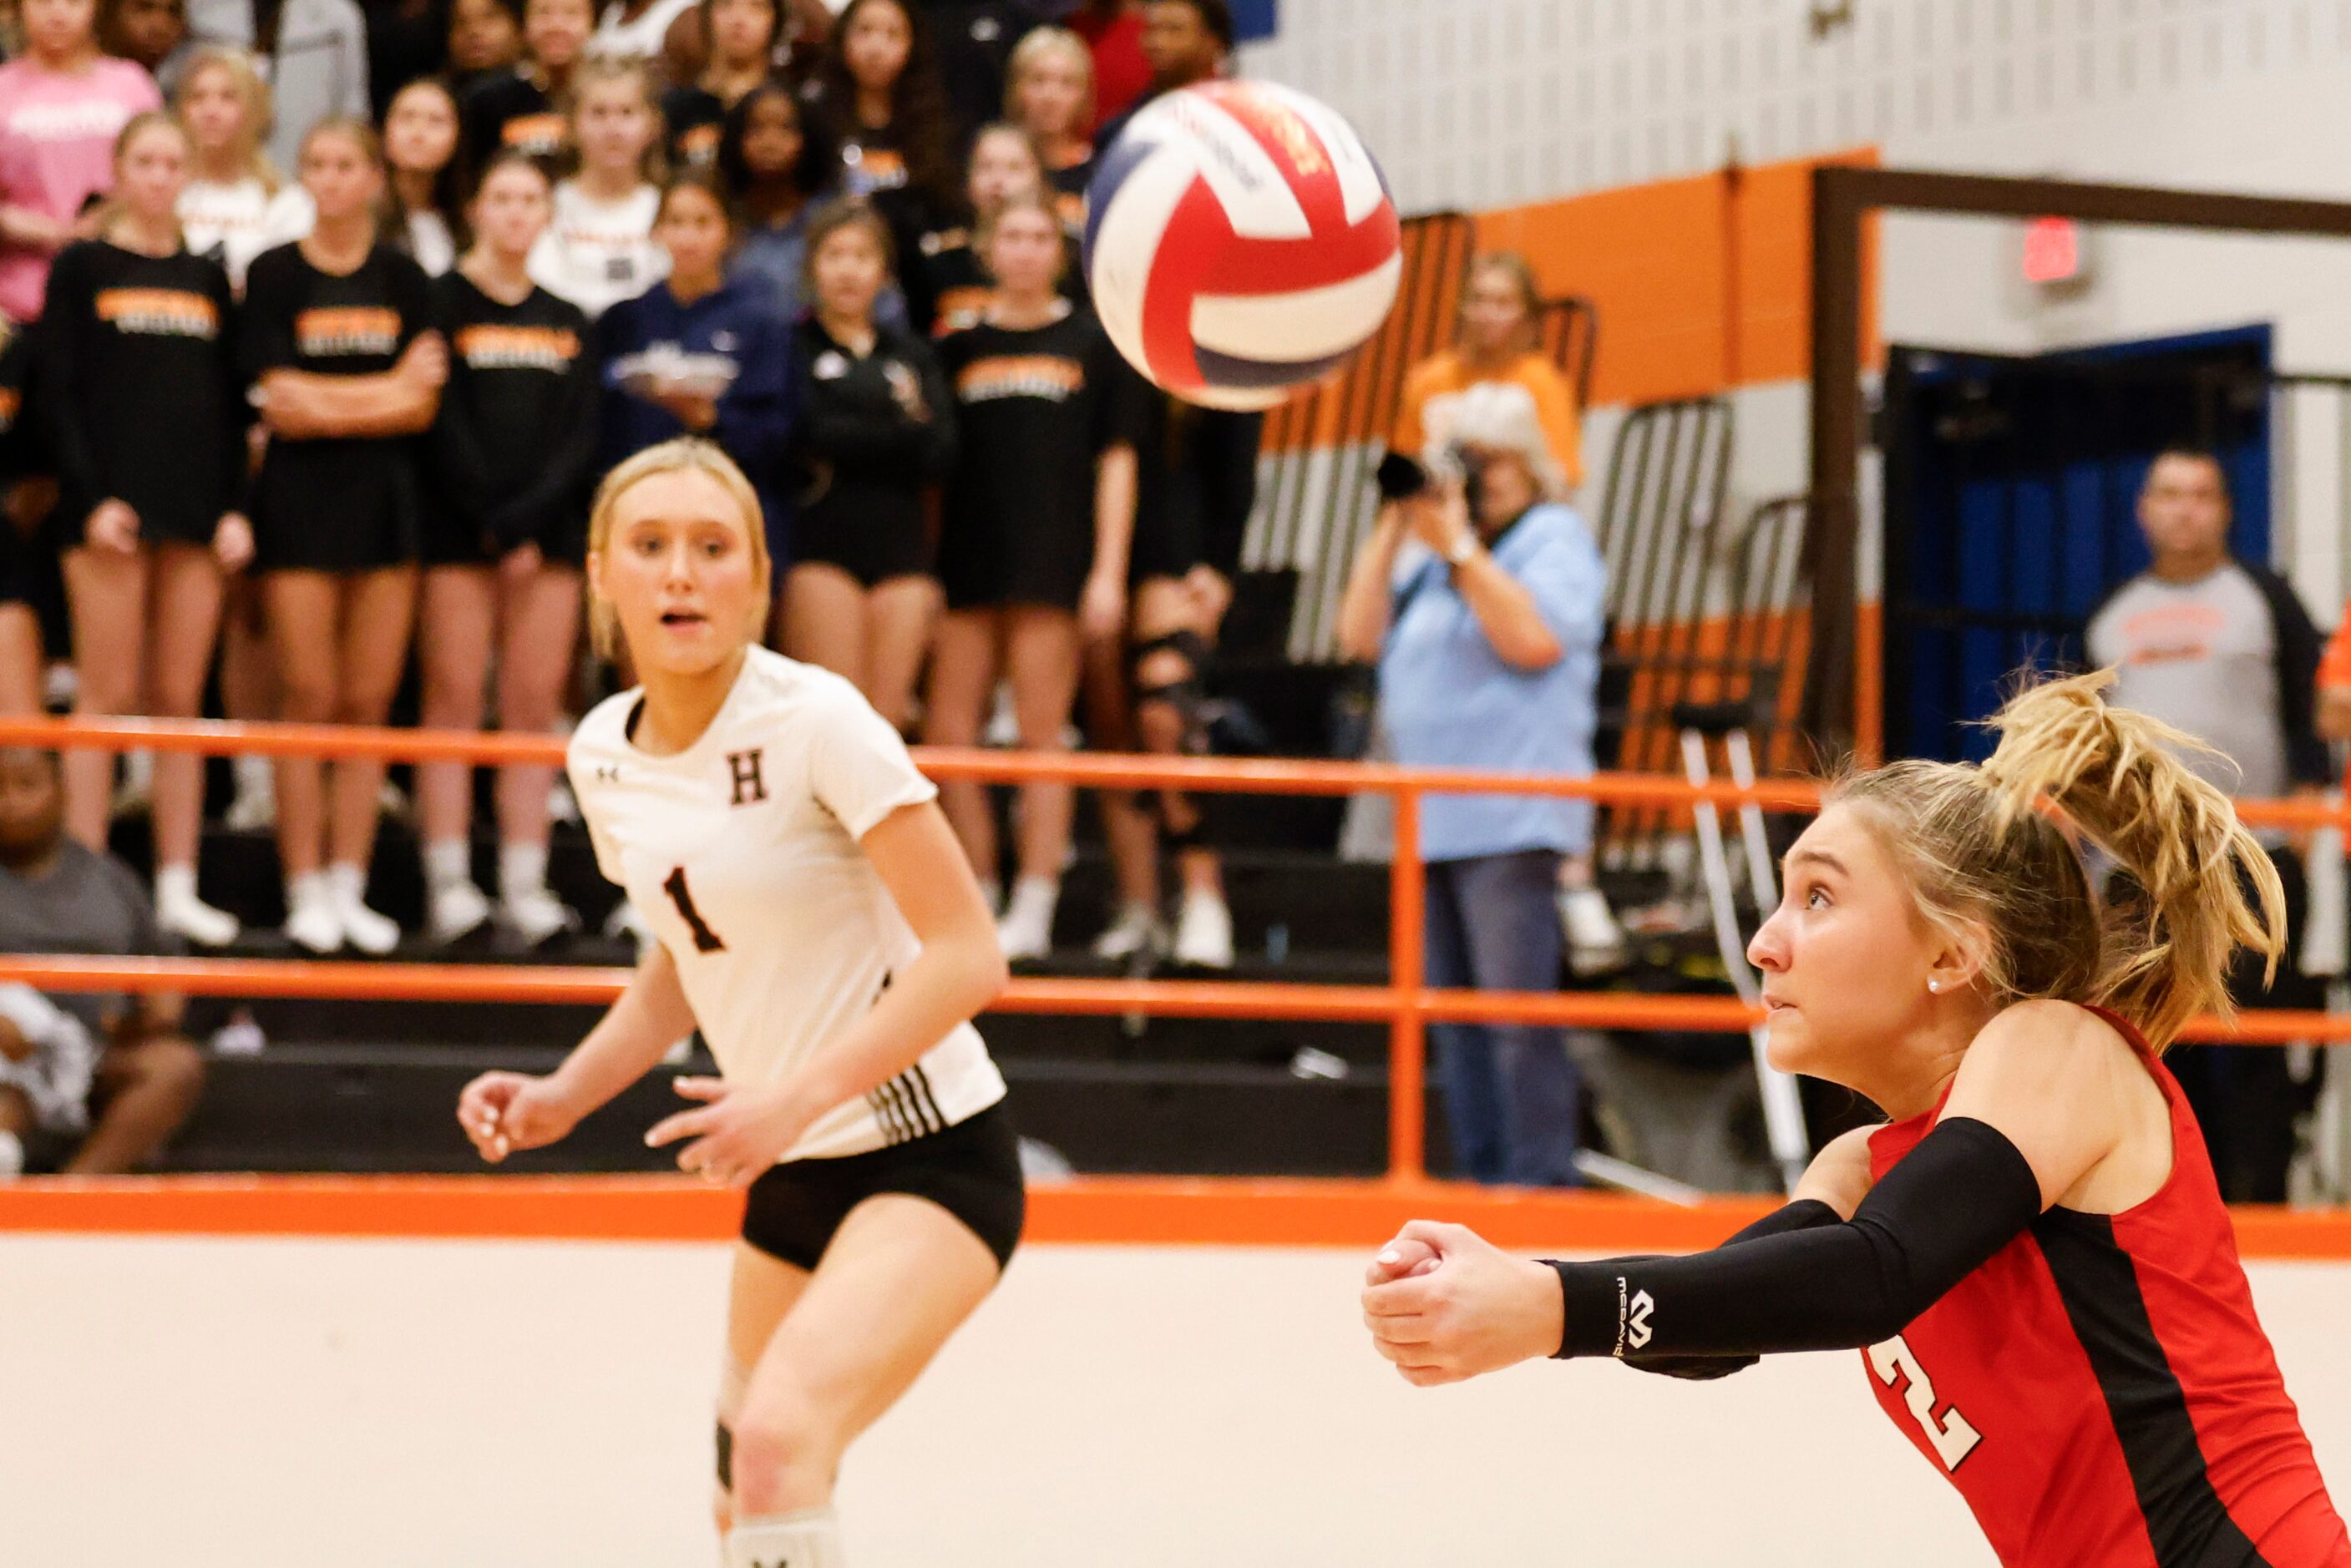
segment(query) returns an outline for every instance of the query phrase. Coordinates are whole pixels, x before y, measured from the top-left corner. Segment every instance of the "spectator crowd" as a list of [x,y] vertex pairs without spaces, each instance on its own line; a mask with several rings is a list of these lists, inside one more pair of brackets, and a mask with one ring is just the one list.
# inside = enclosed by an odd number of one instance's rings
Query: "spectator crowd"
[[[601,475],[640,449],[689,432],[721,445],[759,488],[779,576],[770,641],[852,678],[888,719],[919,739],[969,742],[996,722],[1043,752],[1070,746],[1080,698],[1095,744],[1176,753],[1200,744],[1202,673],[1230,597],[1254,488],[1258,421],[1176,405],[1124,366],[1089,312],[1074,244],[1096,151],[1144,99],[1227,70],[1235,23],[1221,0],[14,0],[0,17],[0,712],[68,701],[78,713],[384,723],[410,679],[426,725],[555,732],[620,669],[581,656],[585,514]],[[0,944],[145,953],[235,943],[240,922],[198,890],[206,780],[195,757],[11,756],[18,831],[2,867],[12,908],[76,913]],[[65,1102],[101,1106],[90,1169],[131,1165],[158,1145],[193,1093],[173,1013],[152,1005],[75,1013],[14,992],[0,998],[0,1166],[26,1134],[87,1132]],[[405,933],[367,900],[385,768],[367,760],[237,759],[227,824],[276,834],[289,943],[310,953],[391,951]],[[424,765],[413,781],[430,941],[452,942],[495,922],[534,946],[578,925],[548,882],[549,822],[563,807],[553,769],[509,766],[495,781],[495,893],[476,880],[472,770]],[[1188,798],[1106,801],[1122,901],[1097,950],[1217,968],[1233,961],[1218,862]],[[999,906],[1012,957],[1046,952],[1071,828],[1068,789],[1025,789],[1005,892],[993,812],[976,786],[949,792],[953,821]],[[125,792],[153,813],[152,895],[103,854]],[[1162,840],[1180,852],[1185,891],[1168,919],[1157,882]]]
[[[20,0],[0,24],[0,299],[6,526],[0,528],[0,711],[37,709],[59,664],[82,713],[228,717],[381,724],[413,665],[425,724],[551,732],[579,709],[584,515],[600,475],[639,449],[688,432],[719,443],[759,486],[780,576],[772,641],[852,678],[893,723],[935,741],[976,740],[1001,682],[1024,744],[1066,747],[1081,683],[1098,742],[1179,752],[1196,743],[1199,673],[1228,599],[1254,484],[1257,421],[1176,406],[1123,365],[1087,308],[1073,242],[1098,140],[1140,100],[1225,70],[1234,26],[1224,0]],[[365,899],[384,776],[379,763],[240,759],[230,824],[276,829],[290,942],[311,952],[390,950],[403,933]],[[475,879],[470,770],[420,768],[415,800],[433,940],[453,940],[496,920],[536,944],[576,923],[546,881],[552,771],[509,767],[496,782],[496,900]],[[156,929],[201,948],[235,941],[239,923],[197,891],[204,780],[195,758],[67,758],[60,821],[75,844],[102,849],[120,787],[152,805]],[[1230,917],[1188,801],[1114,802],[1126,900],[1104,949],[1230,964]],[[1067,789],[1026,791],[1003,934],[1016,958],[1046,950],[1071,828]],[[987,800],[968,788],[953,799],[957,829],[992,883],[998,852]],[[1162,826],[1185,852],[1186,896],[1167,928],[1150,864]]]
[[[584,521],[600,476],[639,450],[689,432],[722,446],[760,491],[778,576],[769,641],[845,676],[911,737],[957,746],[1001,734],[1040,753],[1076,743],[1179,754],[1203,745],[1203,680],[1231,597],[1256,483],[1259,421],[1170,400],[1123,364],[1088,310],[1074,244],[1095,155],[1149,97],[1224,73],[1235,37],[1220,0],[0,0],[0,713],[38,711],[66,669],[79,713],[384,723],[410,674],[426,727],[558,732],[615,670],[583,648]],[[1457,344],[1405,378],[1391,451],[1416,461],[1353,566],[1339,617],[1344,652],[1377,669],[1384,743],[1401,762],[1575,774],[1593,770],[1605,568],[1567,498],[1583,475],[1573,393],[1535,341],[1535,276],[1521,258],[1488,254],[1468,269]],[[2282,582],[2228,558],[2221,469],[2185,451],[2156,462],[2140,509],[2156,563],[2092,621],[2090,655],[2124,671],[2117,697],[2215,744],[2242,794],[2327,783],[2321,732],[2351,736],[2351,694],[2320,703],[2317,635]],[[155,952],[235,943],[240,923],[198,892],[205,779],[195,757],[0,753],[0,950]],[[1527,991],[1555,984],[1563,955],[1623,951],[1594,881],[1588,805],[1491,797],[1426,803],[1430,981]],[[193,1103],[202,1066],[168,998],[109,1007],[0,986],[0,1177],[40,1137],[79,1139],[75,1169],[128,1169],[156,1149]],[[406,934],[366,898],[386,780],[380,762],[239,758],[228,824],[276,832],[289,943],[312,953],[391,951]],[[429,941],[450,943],[495,923],[535,947],[578,926],[548,881],[555,770],[511,765],[495,780],[494,898],[475,875],[473,771],[437,763],[413,779]],[[1573,1183],[1583,1088],[1556,1029],[1446,1025],[1436,1033],[1457,1168],[1479,1180]],[[1198,802],[1162,790],[1102,802],[1117,898],[1096,954],[1228,969],[1234,948],[1219,861]],[[1069,786],[1025,785],[1006,846],[984,789],[958,782],[942,795],[1017,961],[1048,953],[1072,828]],[[2231,1197],[2282,1199],[2301,1085],[2272,1052],[2184,1057]],[[152,893],[103,853],[123,790],[152,808]],[[2298,846],[2273,844],[2300,925]],[[1172,908],[1159,885],[1163,849],[1181,879]]]

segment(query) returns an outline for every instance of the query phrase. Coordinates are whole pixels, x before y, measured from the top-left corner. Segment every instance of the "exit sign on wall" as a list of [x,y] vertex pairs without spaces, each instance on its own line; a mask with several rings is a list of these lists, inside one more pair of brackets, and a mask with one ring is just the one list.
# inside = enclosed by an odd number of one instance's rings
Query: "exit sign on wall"
[[2053,215],[2029,221],[2023,228],[2021,256],[2021,272],[2025,283],[2053,293],[2073,292],[2087,286],[2092,277],[2092,245],[2087,230],[2075,220]]

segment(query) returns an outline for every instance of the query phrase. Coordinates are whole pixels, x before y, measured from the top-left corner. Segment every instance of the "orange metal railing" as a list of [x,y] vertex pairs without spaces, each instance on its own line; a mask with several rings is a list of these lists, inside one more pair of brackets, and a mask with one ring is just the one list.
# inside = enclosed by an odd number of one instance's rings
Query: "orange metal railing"
[[[1389,1024],[1390,1180],[1408,1184],[1425,1180],[1425,1029],[1432,1022],[1529,1023],[1604,1029],[1745,1033],[1759,1016],[1735,998],[1429,990],[1424,983],[1420,802],[1430,794],[1569,796],[1623,805],[1759,805],[1774,811],[1813,811],[1820,788],[1804,780],[1762,780],[1751,788],[1615,773],[1578,779],[1320,761],[1011,753],[973,749],[917,748],[914,758],[929,777],[1008,784],[1049,780],[1111,789],[1170,785],[1224,794],[1389,794],[1395,802],[1388,983],[1384,986],[1169,980],[1016,979],[995,1005],[998,1011],[1041,1013],[1308,1019]],[[376,1000],[601,1003],[620,994],[627,971],[574,966],[0,955],[0,979],[56,990]],[[476,763],[561,763],[564,744],[558,738],[344,727],[110,719],[0,719],[0,745],[299,755]],[[2267,1010],[2243,1014],[2231,1026],[2199,1020],[2188,1037],[2250,1044],[2351,1040],[2351,1015]],[[2351,825],[2351,811],[2336,801],[2239,802],[2248,824],[2299,827]]]

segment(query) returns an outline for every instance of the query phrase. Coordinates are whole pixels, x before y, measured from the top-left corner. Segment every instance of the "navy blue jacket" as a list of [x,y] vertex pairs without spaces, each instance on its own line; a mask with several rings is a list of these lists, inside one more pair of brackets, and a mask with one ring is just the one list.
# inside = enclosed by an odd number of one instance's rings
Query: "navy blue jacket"
[[770,541],[781,539],[788,518],[778,508],[787,491],[781,482],[781,462],[793,432],[799,403],[791,329],[756,282],[728,282],[690,305],[681,305],[665,282],[610,308],[597,323],[603,375],[601,467],[605,472],[639,451],[689,432],[666,409],[623,388],[636,357],[659,347],[728,359],[736,368],[735,379],[717,402],[717,423],[705,434],[722,447],[751,480],[767,509]]

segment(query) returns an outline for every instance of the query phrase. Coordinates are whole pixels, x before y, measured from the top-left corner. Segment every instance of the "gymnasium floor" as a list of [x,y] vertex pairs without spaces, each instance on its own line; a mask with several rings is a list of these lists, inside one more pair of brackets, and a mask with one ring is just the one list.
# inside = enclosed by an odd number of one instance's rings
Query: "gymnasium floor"
[[[1792,1357],[1714,1386],[1687,1386],[1599,1364],[1531,1366],[1458,1389],[1413,1391],[1367,1350],[1353,1296],[1361,1258],[1350,1251],[1033,1247],[924,1383],[852,1456],[841,1499],[853,1568],[1418,1568],[1514,1563],[1943,1568],[1991,1563],[1959,1502],[1877,1413],[1854,1355]],[[48,1568],[709,1568],[716,1555],[705,1520],[709,1403],[726,1251],[710,1244],[202,1240],[0,1236],[0,1563]],[[2336,1494],[2351,1497],[2351,1341],[2342,1319],[2351,1264],[2254,1263],[2255,1293]]]

